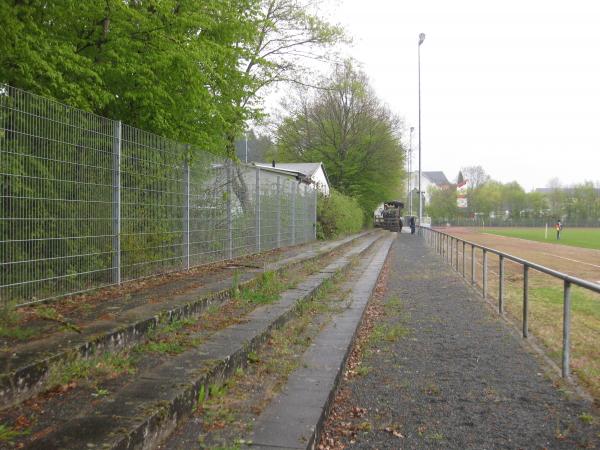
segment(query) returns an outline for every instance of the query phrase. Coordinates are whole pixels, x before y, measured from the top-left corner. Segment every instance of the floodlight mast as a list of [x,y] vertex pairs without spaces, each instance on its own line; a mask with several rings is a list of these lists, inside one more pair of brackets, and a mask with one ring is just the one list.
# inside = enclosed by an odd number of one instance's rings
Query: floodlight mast
[[419,226],[423,225],[422,224],[423,212],[423,198],[421,190],[421,175],[422,171],[421,164],[421,148],[422,144],[421,133],[421,67],[420,48],[423,43],[425,39],[425,34],[420,32],[418,43],[418,122],[419,160],[418,186],[419,204]]
[[411,217],[413,214],[412,191],[412,143],[413,139],[414,127],[410,127],[409,141],[408,164],[408,183],[407,190],[409,209],[409,213]]

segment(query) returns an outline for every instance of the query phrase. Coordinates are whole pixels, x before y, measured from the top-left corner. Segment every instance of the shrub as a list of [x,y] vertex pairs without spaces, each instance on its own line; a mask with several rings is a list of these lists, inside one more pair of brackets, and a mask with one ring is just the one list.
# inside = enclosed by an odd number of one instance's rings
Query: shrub
[[335,238],[341,235],[353,233],[360,231],[363,227],[364,213],[356,200],[331,189],[329,197],[319,194],[317,208],[317,239],[330,239]]

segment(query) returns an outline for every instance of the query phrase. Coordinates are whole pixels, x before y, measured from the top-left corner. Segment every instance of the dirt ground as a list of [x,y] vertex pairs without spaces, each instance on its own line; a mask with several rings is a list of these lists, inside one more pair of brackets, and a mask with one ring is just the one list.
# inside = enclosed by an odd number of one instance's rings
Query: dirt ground
[[451,227],[447,228],[436,228],[439,230],[468,241],[476,243],[540,264],[558,271],[596,283],[600,283],[600,251],[596,250],[549,243],[545,243],[490,234],[472,228],[462,227]]

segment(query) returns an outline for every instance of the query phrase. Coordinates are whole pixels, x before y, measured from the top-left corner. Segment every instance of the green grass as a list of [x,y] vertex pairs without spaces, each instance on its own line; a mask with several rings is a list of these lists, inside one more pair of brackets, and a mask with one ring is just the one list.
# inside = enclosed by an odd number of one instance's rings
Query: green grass
[[20,431],[13,428],[4,424],[0,423],[0,443],[3,442],[11,443],[12,445],[14,439],[21,436],[29,434],[29,430]]
[[561,232],[560,240],[556,240],[556,233],[553,227],[548,226],[548,239],[545,238],[545,228],[489,228],[485,229],[486,233],[543,242],[593,249],[600,249],[600,228],[570,228],[566,225]]
[[87,359],[77,358],[74,360],[53,366],[50,371],[47,383],[49,387],[66,384],[72,381],[81,379],[92,380],[115,376],[124,373],[134,373],[135,370],[131,358],[125,353],[110,353],[106,353],[97,355]]

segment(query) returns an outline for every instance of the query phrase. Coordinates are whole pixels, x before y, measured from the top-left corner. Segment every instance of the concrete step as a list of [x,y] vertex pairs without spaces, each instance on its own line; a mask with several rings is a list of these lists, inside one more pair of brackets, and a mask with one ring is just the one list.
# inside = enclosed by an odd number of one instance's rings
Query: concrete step
[[[157,327],[182,318],[199,316],[209,305],[219,304],[231,298],[231,290],[235,271],[225,268],[226,273],[208,280],[197,275],[169,286],[147,289],[135,294],[118,298],[111,302],[119,311],[113,318],[105,319],[97,317],[93,320],[79,322],[81,333],[63,331],[50,334],[42,339],[11,346],[0,354],[0,411],[32,397],[44,389],[46,380],[51,368],[77,357],[87,358],[99,352],[117,350],[140,341],[150,331]],[[336,241],[315,244],[300,250],[297,254],[274,261],[257,268],[248,268],[242,273],[238,272],[240,288],[252,286],[266,272],[282,272],[320,259],[346,248],[369,232],[347,237]]]
[[207,341],[176,356],[170,357],[163,363],[137,376],[129,383],[108,398],[98,401],[93,410],[89,409],[72,417],[64,417],[61,423],[55,423],[52,432],[28,443],[28,449],[72,449],[95,448],[126,449],[153,448],[194,411],[199,399],[199,394],[208,394],[208,387],[227,379],[237,368],[246,365],[248,354],[261,345],[273,329],[280,326],[290,318],[299,304],[313,297],[320,288],[337,273],[348,268],[353,258],[365,254],[383,235],[377,233],[362,238],[350,249],[323,269],[315,272],[294,288],[284,291],[277,302],[259,307],[244,317],[245,321],[228,327],[216,333]]
[[254,424],[254,433],[245,441],[252,442],[251,449],[312,449],[318,442],[322,424],[327,415],[332,400],[367,304],[374,290],[392,242],[393,237],[386,237],[370,261],[365,266],[360,278],[348,282],[346,287],[351,289],[348,307],[336,316],[318,335],[304,355],[298,369],[292,373],[282,391],[260,415]]

